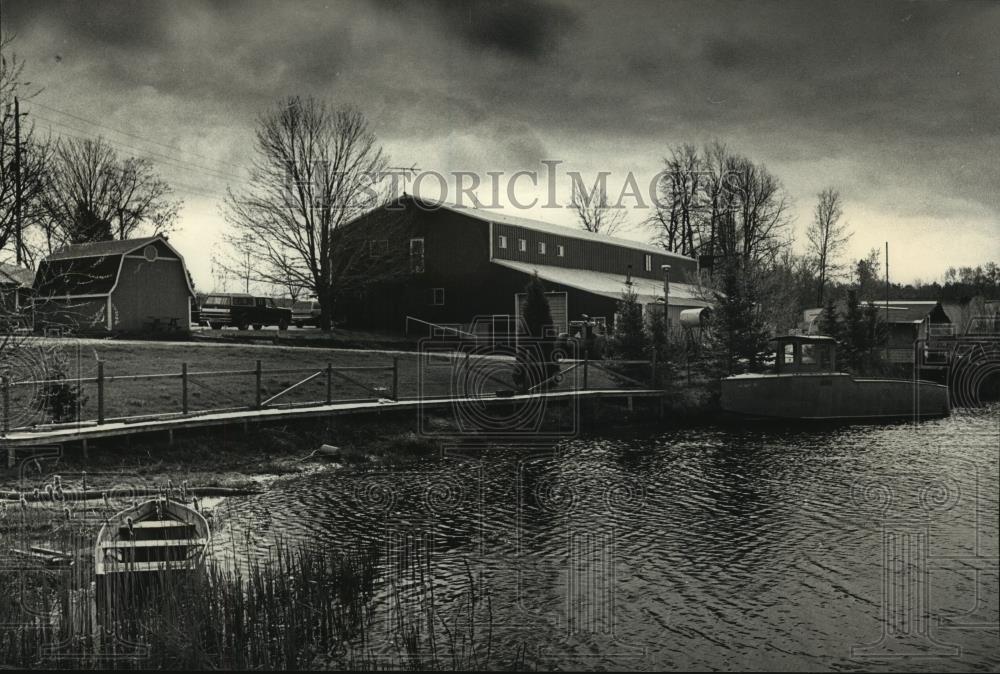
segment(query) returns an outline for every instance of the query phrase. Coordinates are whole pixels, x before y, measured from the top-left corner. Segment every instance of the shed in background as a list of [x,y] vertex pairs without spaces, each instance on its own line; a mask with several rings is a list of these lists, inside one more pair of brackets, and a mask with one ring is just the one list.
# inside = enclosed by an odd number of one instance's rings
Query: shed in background
[[195,296],[182,256],[163,235],[147,238],[74,244],[55,252],[43,260],[35,277],[33,304],[36,330],[56,329],[72,333],[154,333],[163,332],[186,333],[190,331],[191,301]]

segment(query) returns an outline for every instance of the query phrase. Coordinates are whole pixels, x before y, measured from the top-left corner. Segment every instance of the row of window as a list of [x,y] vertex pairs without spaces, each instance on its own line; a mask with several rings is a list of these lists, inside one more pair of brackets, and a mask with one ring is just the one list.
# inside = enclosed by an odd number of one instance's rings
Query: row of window
[[[501,249],[507,249],[508,245],[507,237],[504,235],[499,235],[498,242],[498,247]],[[537,242],[537,250],[538,254],[543,255],[547,254],[547,246],[546,242]],[[518,239],[518,248],[519,252],[527,252],[527,241],[524,239]],[[555,247],[556,257],[565,257],[565,250],[563,245],[557,244]]]
[[[645,272],[652,272],[652,254],[645,254],[644,263]],[[501,249],[507,249],[508,245],[508,241],[506,235],[498,235],[498,247]],[[546,242],[537,242],[537,251],[539,255],[547,255],[547,246]],[[527,241],[521,237],[518,241],[518,248],[519,252],[527,252]],[[564,257],[565,250],[563,245],[557,244],[555,247],[557,257]]]
[[[412,273],[423,273],[425,269],[425,251],[423,238],[411,238],[410,243],[410,267]],[[644,268],[646,272],[652,272],[652,255],[647,253],[644,257]],[[507,250],[508,242],[506,235],[498,235],[498,248]],[[548,251],[546,242],[538,241],[537,246],[537,254],[546,255]],[[521,237],[518,241],[518,252],[527,252],[527,241]],[[564,257],[566,252],[562,244],[555,244],[555,252],[557,257]],[[373,255],[376,249],[382,249],[382,241],[372,243]]]

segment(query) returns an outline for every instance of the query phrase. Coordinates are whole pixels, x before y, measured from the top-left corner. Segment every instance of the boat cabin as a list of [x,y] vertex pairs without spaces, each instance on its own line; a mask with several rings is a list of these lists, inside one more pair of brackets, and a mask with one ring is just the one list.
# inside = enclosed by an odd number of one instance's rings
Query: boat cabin
[[833,337],[825,336],[797,335],[789,335],[776,338],[772,341],[776,342],[776,374],[816,373],[821,372],[836,372],[836,341]]

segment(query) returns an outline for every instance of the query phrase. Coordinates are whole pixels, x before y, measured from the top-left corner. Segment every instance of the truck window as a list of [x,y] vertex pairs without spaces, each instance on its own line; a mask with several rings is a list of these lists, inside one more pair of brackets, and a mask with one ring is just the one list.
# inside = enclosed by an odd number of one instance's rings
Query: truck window
[[229,306],[231,298],[227,296],[208,296],[203,303],[204,306]]

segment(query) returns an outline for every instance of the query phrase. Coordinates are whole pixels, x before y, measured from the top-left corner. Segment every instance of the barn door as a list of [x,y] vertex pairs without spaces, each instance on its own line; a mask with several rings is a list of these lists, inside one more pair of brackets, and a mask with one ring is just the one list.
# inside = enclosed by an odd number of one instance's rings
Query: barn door
[[[556,333],[568,333],[568,298],[566,292],[546,292],[545,294],[548,301],[553,322],[552,326]],[[526,301],[526,297],[525,293],[517,293],[515,296],[515,308],[519,326],[521,323],[520,318],[522,314],[524,302]]]

